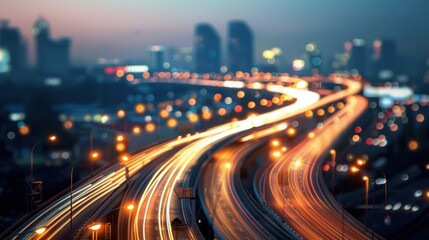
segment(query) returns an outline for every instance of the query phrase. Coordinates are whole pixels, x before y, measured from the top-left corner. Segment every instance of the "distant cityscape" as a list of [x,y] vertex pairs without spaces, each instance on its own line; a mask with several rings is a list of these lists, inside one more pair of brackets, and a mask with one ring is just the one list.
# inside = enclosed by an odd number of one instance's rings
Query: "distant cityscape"
[[[130,73],[181,72],[212,73],[260,72],[287,72],[298,75],[337,73],[359,74],[372,83],[381,85],[387,82],[395,82],[399,84],[407,84],[418,90],[427,88],[429,81],[429,62],[419,62],[398,55],[396,42],[392,39],[376,39],[372,43],[364,39],[356,38],[344,43],[344,52],[338,53],[333,56],[323,55],[323,49],[319,48],[315,42],[303,43],[303,54],[291,61],[286,61],[283,56],[283,50],[275,46],[260,52],[254,52],[254,33],[249,25],[243,21],[231,21],[228,25],[227,38],[225,42],[226,56],[223,57],[222,40],[215,28],[208,23],[200,23],[195,27],[193,47],[179,47],[181,48],[157,45],[147,46],[147,59],[124,61],[115,58],[109,59],[100,57],[95,66],[74,66],[70,54],[72,46],[72,39],[68,38],[52,39],[50,31],[50,23],[41,17],[34,24],[32,33],[34,37],[36,62],[34,67],[30,68],[28,62],[28,44],[24,39],[19,28],[12,27],[8,20],[2,20],[0,27],[0,82],[24,83],[52,85],[77,83],[82,74],[95,74],[97,78],[106,78],[106,75],[115,75],[117,70],[126,65],[135,66]],[[260,56],[264,60],[256,62],[254,56]]]

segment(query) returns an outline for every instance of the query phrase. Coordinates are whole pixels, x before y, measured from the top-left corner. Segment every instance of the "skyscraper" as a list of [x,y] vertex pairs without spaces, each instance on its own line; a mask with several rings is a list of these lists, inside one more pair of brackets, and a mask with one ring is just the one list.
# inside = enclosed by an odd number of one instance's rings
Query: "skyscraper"
[[396,43],[392,40],[377,40],[373,42],[373,47],[374,53],[373,51],[374,63],[374,67],[376,75],[377,75],[382,71],[387,71],[392,73],[392,76],[396,69]]
[[33,34],[35,38],[36,44],[37,68],[40,74],[45,77],[67,77],[70,72],[70,47],[71,43],[70,39],[66,38],[56,40],[50,39],[50,31],[48,22],[43,19],[38,19],[33,28]]
[[157,45],[155,45],[150,47],[149,47],[148,51],[149,57],[149,68],[151,72],[155,72],[162,71],[164,70],[163,66],[164,60],[164,56],[165,48],[161,46]]
[[0,47],[2,50],[2,55],[8,56],[8,66],[4,66],[5,72],[9,72],[13,75],[19,74],[24,68],[26,64],[25,44],[22,40],[21,34],[18,28],[14,28],[10,27],[8,21],[2,21],[0,24]]
[[350,57],[349,62],[349,69],[352,70],[356,70],[360,73],[359,74],[363,75],[365,74],[366,58],[366,44],[365,40],[361,39],[353,39]]
[[196,72],[203,73],[218,72],[220,68],[220,39],[216,31],[211,25],[207,24],[200,24],[196,26],[195,31],[194,43],[195,47],[194,51],[196,64],[195,69]]
[[229,69],[231,72],[242,71],[250,72],[250,71],[253,66],[253,53],[254,45],[253,34],[250,28],[245,22],[241,21],[233,21],[229,23],[228,30],[228,50]]

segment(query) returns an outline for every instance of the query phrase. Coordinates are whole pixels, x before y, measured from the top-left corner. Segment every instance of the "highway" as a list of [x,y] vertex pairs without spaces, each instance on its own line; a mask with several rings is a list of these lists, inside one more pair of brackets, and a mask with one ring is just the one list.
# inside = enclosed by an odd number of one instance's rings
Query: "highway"
[[[244,157],[262,143],[261,137],[274,134],[279,131],[276,131],[269,128],[252,134],[244,138],[246,142],[245,144],[220,150],[201,175],[200,186],[200,191],[202,191],[203,201],[207,215],[209,215],[217,233],[224,239],[281,239],[285,237],[292,238],[298,238],[292,231],[282,224],[280,230],[277,222],[272,220],[260,211],[252,203],[247,195],[239,187],[238,181],[236,179],[239,172],[236,168],[244,161]],[[360,85],[352,81],[343,81],[349,87],[342,91],[337,92],[321,100],[316,104],[309,106],[309,110],[320,107],[321,105],[340,100],[347,94],[354,94],[359,91]],[[354,103],[355,96],[348,100],[346,109],[340,111],[335,116],[324,122],[324,124],[329,124],[334,118],[336,123],[338,118],[343,113],[349,116],[353,108],[349,105],[356,106]],[[361,98],[359,107],[354,116],[359,116],[361,112],[366,109],[366,104],[365,100]],[[218,204],[222,205],[222,211],[216,211]],[[265,187],[259,182],[260,189]],[[307,144],[301,148],[308,148]],[[318,129],[311,131],[316,133]],[[259,138],[253,139],[255,135]],[[268,131],[269,134],[262,134]],[[249,140],[254,140],[254,142],[249,142]],[[227,169],[225,164],[229,164]],[[278,206],[278,202],[273,204]],[[266,230],[271,228],[271,232]],[[311,217],[310,214],[305,217]]]
[[[150,175],[132,185],[131,194],[125,197],[126,201],[135,204],[135,210],[119,222],[126,223],[130,239],[173,239],[174,235],[171,225],[172,219],[178,217],[186,223],[190,220],[181,203],[174,195],[174,190],[179,182],[186,182],[187,173],[200,158],[218,144],[239,134],[250,133],[256,128],[268,127],[309,110],[319,108],[347,97],[348,107],[337,112],[344,114],[323,123],[325,127],[315,130],[316,137],[303,142],[308,144],[327,135],[321,141],[325,144],[316,149],[311,144],[299,148],[308,150],[313,149],[311,153],[303,152],[308,164],[311,158],[315,162],[332,142],[325,139],[339,134],[366,109],[368,103],[361,97],[348,97],[357,93],[361,87],[360,82],[337,78],[333,81],[348,86],[345,90],[338,91],[321,99],[319,95],[310,91],[272,84],[262,84],[258,82],[246,84],[239,81],[221,81],[188,79],[182,83],[217,87],[265,89],[272,92],[288,95],[297,100],[291,104],[272,111],[235,122],[227,123],[211,128],[204,132],[185,137],[179,137],[152,147],[133,156],[123,164],[117,163],[104,170],[98,175],[83,183],[73,191],[73,227],[70,229],[70,194],[61,197],[39,210],[26,220],[21,227],[9,234],[7,239],[64,239],[70,237],[70,232],[74,233],[73,239],[77,239],[91,221],[104,212],[99,208],[108,202],[118,198],[117,192],[126,188],[126,171],[131,179],[152,161],[162,158],[153,168],[147,171]],[[317,170],[303,168],[297,176],[291,159],[285,158],[262,176],[269,184],[274,205],[273,209],[278,210],[279,202],[290,201],[291,197],[284,188],[280,189],[277,180],[282,169],[289,166],[294,171],[288,174],[289,178],[296,176],[296,183],[289,179],[290,183],[303,188],[300,201],[307,197],[327,200],[314,206],[322,205],[326,207],[325,211],[332,211],[335,216],[320,215],[319,222],[326,216],[330,220],[338,220],[336,213],[341,209],[332,197],[324,197],[328,194],[318,178]],[[257,236],[272,236],[253,218],[248,238],[252,239]],[[309,207],[301,222],[297,225],[295,219],[289,226],[303,230],[311,230],[316,226],[303,227],[311,216]],[[226,184],[221,189],[222,199],[234,198],[234,185]],[[244,208],[241,203],[241,212],[235,212],[236,219],[250,218],[244,214]],[[236,195],[230,206],[239,210],[240,203]],[[357,221],[346,215],[346,222],[358,226]],[[366,237],[361,228],[356,228],[354,234]],[[41,235],[37,235],[34,230],[42,227],[47,228]],[[214,222],[218,230],[223,224],[215,218]],[[304,171],[309,182],[300,180]],[[315,232],[311,237],[324,236]],[[229,219],[226,215],[217,219]],[[293,210],[296,205],[292,204],[289,208]],[[304,195],[310,191],[313,195]],[[326,231],[332,228],[324,226]],[[308,200],[309,205],[315,203]],[[290,165],[278,165],[281,163]],[[123,202],[121,206],[128,204]],[[121,216],[127,215],[122,212]]]
[[[125,166],[119,163],[113,165],[103,171],[99,175],[94,177],[74,188],[73,195],[73,226],[70,228],[70,193],[58,198],[23,220],[18,227],[8,234],[7,239],[45,239],[70,238],[70,232],[76,233],[73,238],[77,238],[79,234],[85,229],[95,212],[99,211],[98,206],[113,197],[114,191],[124,186],[126,179],[126,167],[130,178],[146,165],[171,150],[200,139],[200,141],[186,147],[176,156],[171,161],[167,161],[166,166],[159,169],[163,179],[167,181],[169,188],[161,188],[159,178],[155,173],[154,180],[150,183],[154,186],[145,188],[147,194],[143,194],[137,209],[139,213],[147,196],[152,198],[154,189],[160,190],[162,195],[164,214],[157,217],[164,221],[169,220],[169,202],[173,190],[172,186],[180,177],[190,163],[197,158],[198,154],[202,154],[214,144],[240,132],[277,121],[286,114],[291,114],[312,104],[319,100],[319,95],[309,91],[290,88],[268,86],[267,90],[289,95],[298,99],[289,106],[272,111],[268,114],[264,114],[234,123],[229,123],[218,126],[202,133],[184,138],[180,137],[161,144],[130,157]],[[245,87],[244,82],[228,81],[207,81],[189,80],[187,84],[195,84],[239,88]],[[42,234],[36,234],[35,229],[46,228]],[[167,227],[167,236],[171,236],[171,227]],[[263,84],[251,84],[259,89]],[[147,216],[149,209],[145,209],[143,217]],[[173,162],[175,166],[168,166],[168,162]],[[153,211],[157,208],[149,208]],[[160,231],[165,228],[159,228]]]
[[[200,157],[220,142],[256,127],[259,127],[277,122],[289,116],[301,113],[310,105],[316,103],[319,99],[319,95],[309,91],[282,87],[275,87],[268,85],[267,90],[289,95],[296,99],[294,103],[282,108],[243,120],[231,123],[227,123],[210,129],[204,132],[207,137],[202,138],[189,144],[178,152],[169,160],[159,168],[150,181],[145,187],[139,187],[143,191],[139,194],[135,194],[134,202],[138,202],[136,211],[132,221],[132,227],[130,228],[132,239],[169,239],[173,238],[173,231],[171,227],[171,220],[178,216],[186,221],[186,213],[181,213],[181,208],[180,204],[173,195],[176,186],[178,182],[185,181],[184,175],[196,162]],[[220,82],[224,85],[231,86],[244,83],[238,82]],[[210,85],[217,81],[209,81]],[[262,85],[256,85],[258,88]]]
[[206,166],[201,174],[200,186],[199,188],[203,201],[204,209],[210,217],[211,224],[214,225],[216,234],[220,239],[274,239],[297,238],[294,233],[283,228],[270,215],[268,211],[264,211],[259,205],[257,201],[241,186],[239,178],[240,166],[245,158],[265,141],[260,141],[258,145],[253,142],[235,143],[218,151]]
[[327,153],[334,142],[340,139],[341,135],[366,109],[368,104],[366,98],[355,96],[349,96],[345,107],[341,109],[333,116],[322,123],[324,127],[313,130],[314,137],[308,137],[297,146],[284,154],[281,160],[265,171],[259,182],[259,188],[262,192],[260,182],[268,182],[268,187],[266,200],[270,207],[274,209],[279,216],[283,216],[287,224],[297,231],[300,236],[306,239],[368,239],[372,237],[372,233],[365,230],[365,226],[345,212],[328,191],[321,176],[322,156]]

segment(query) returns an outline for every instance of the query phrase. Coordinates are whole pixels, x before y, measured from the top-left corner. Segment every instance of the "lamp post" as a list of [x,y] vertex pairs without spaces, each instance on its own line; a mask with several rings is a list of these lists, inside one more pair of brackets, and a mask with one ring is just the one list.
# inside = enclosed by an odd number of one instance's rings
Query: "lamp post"
[[89,155],[90,161],[90,171],[92,175],[93,169],[93,161],[95,161],[99,160],[101,156],[100,152],[95,150],[91,150]]
[[333,149],[330,150],[331,160],[331,165],[332,169],[331,178],[331,192],[333,196],[334,193],[334,178],[336,162],[336,151]]
[[33,181],[33,157],[36,146],[40,143],[46,140],[48,140],[54,142],[56,140],[56,136],[55,135],[51,135],[51,136],[38,140],[32,147],[30,157],[30,163],[31,173],[30,180]]
[[129,212],[128,219],[128,226],[132,225],[131,224],[131,214],[135,206],[133,206],[135,205],[131,203],[126,206],[128,207],[126,207]]
[[89,224],[88,229],[92,230],[92,240],[97,240],[98,238],[98,231],[101,227],[102,226],[101,223],[94,223],[90,225]]
[[[76,166],[78,162],[74,162],[71,168],[70,173],[70,236],[72,236],[73,232],[73,177],[75,166]],[[95,161],[99,159],[100,157],[100,153],[97,151],[93,151],[89,154],[91,169],[91,173],[92,171],[92,161]]]
[[365,230],[367,230],[367,224],[368,208],[368,198],[369,186],[369,182],[370,180],[368,176],[363,176],[363,178],[362,178],[365,182]]
[[29,182],[30,188],[31,193],[30,191],[31,196],[30,203],[30,210],[32,210],[33,206],[33,199],[35,192],[34,185],[33,187],[34,179],[34,152],[37,146],[38,145],[42,142],[46,140],[53,142],[57,139],[55,135],[52,135],[45,138],[43,138],[37,141],[32,147],[30,155],[30,184]]

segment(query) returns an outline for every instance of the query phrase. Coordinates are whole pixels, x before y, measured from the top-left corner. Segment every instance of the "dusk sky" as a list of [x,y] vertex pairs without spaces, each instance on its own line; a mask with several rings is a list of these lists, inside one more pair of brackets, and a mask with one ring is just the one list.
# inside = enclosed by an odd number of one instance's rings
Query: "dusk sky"
[[230,0],[115,0],[43,0],[39,1],[29,0],[17,0],[9,1],[3,0],[0,9],[0,18],[10,20],[10,24],[21,28],[21,32],[25,35],[30,45],[30,56],[34,56],[32,44],[31,29],[38,16],[43,16],[50,24],[53,38],[65,36],[72,38],[72,59],[74,63],[94,63],[98,57],[117,57],[121,59],[137,59],[145,56],[149,45],[158,44],[168,46],[192,46],[194,28],[197,23],[204,22],[211,23],[222,37],[223,50],[225,49],[226,27],[229,20],[244,19],[251,27],[255,35],[256,57],[260,59],[260,54],[263,49],[278,47],[282,48],[286,59],[298,58],[303,51],[306,43],[315,41],[325,57],[341,51],[344,42],[355,37],[361,37],[371,42],[377,38],[391,38],[397,41],[399,54],[414,58],[429,58],[429,17],[427,13],[429,6],[429,1],[423,0],[398,1],[394,0],[272,0],[268,1]]

